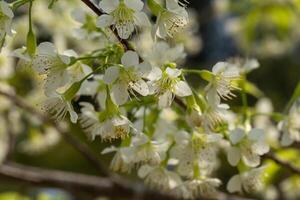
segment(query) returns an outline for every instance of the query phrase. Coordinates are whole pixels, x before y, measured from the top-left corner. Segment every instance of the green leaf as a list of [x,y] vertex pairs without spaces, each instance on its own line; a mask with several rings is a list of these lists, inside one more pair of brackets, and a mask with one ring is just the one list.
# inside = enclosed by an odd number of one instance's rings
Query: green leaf
[[163,7],[154,0],[147,0],[147,4],[149,8],[153,15],[158,16],[159,16],[159,15],[164,9]]
[[254,84],[248,81],[245,81],[244,84],[244,88],[245,92],[249,94],[255,96],[253,97],[259,98],[263,96],[264,95],[262,91]]
[[299,81],[294,91],[292,96],[287,105],[285,109],[285,112],[289,112],[288,111],[292,106],[295,101],[300,97],[300,81]]

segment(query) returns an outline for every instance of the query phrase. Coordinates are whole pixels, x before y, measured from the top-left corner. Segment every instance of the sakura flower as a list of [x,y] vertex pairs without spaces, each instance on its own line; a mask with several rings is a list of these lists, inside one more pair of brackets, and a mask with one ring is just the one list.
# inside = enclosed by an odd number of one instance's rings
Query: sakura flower
[[163,192],[168,192],[170,191],[182,183],[180,176],[173,172],[168,170],[161,166],[155,166],[155,167],[147,165],[143,165],[139,170],[138,173],[139,177],[145,179],[145,183],[149,185],[150,187],[154,188],[159,189]]
[[300,141],[300,99],[298,99],[293,105],[290,110],[288,116],[282,121],[278,125],[281,131],[282,129],[283,133],[281,140],[281,145],[285,146],[289,146],[290,145],[295,141]]
[[185,81],[180,80],[179,76],[181,75],[181,70],[168,67],[161,75],[159,79],[151,82],[150,83],[152,86],[153,93],[157,95],[158,97],[158,104],[160,108],[169,107],[171,104],[175,96],[176,95],[180,97],[184,97],[192,95],[192,91],[188,85]]
[[64,119],[68,112],[70,114],[70,118],[73,123],[76,123],[78,118],[78,116],[73,107],[71,103],[71,99],[66,98],[63,94],[60,94],[56,93],[46,99],[42,106],[42,110],[46,112],[51,114],[56,121],[60,121]]
[[138,92],[141,96],[147,96],[149,93],[149,89],[147,84],[143,78],[146,78],[148,74],[151,70],[151,65],[147,62],[139,63],[139,58],[137,53],[133,51],[127,51],[122,57],[121,62],[123,66],[122,67],[114,66],[110,67],[105,71],[104,78],[104,82],[108,84],[112,84],[111,93],[112,99],[117,105],[121,105],[127,102],[130,93],[134,95],[134,91]]
[[4,1],[0,1],[0,50],[4,42],[5,35],[7,35],[11,36],[13,33],[11,27],[12,19],[14,16],[14,15],[10,7],[9,8],[9,4]]
[[260,163],[260,156],[263,155],[269,151],[269,145],[265,142],[264,131],[260,129],[255,128],[249,131],[250,132],[245,132],[245,130],[238,128],[230,132],[229,138],[233,146],[229,148],[227,155],[228,162],[233,166],[236,166],[239,162],[241,158],[243,161],[247,166],[254,167],[258,166]]
[[159,41],[155,43],[154,43],[151,48],[151,51],[146,51],[143,56],[145,59],[146,60],[150,62],[152,66],[161,68],[164,64],[169,63],[175,62],[185,58],[186,55],[184,51],[184,46],[181,44],[172,47],[167,43],[163,41]]
[[[226,100],[235,97],[235,96],[232,92],[233,90],[240,89],[235,85],[235,81],[239,79],[240,75],[238,69],[234,66],[232,66],[228,63],[224,62],[220,62],[215,65],[214,65],[212,70],[213,76],[213,77],[210,83],[207,87],[208,93],[212,93],[209,95],[217,99],[214,101],[219,101],[217,96],[213,94],[218,94],[218,96]],[[213,98],[210,99],[213,100]]]
[[107,148],[102,151],[102,154],[106,154],[108,153],[115,152],[115,154],[112,160],[110,165],[110,169],[117,172],[127,173],[131,172],[131,171],[134,166],[131,162],[132,157],[131,148],[127,147],[121,147],[117,148],[113,146]]
[[63,86],[67,83],[68,77],[67,69],[68,65],[71,61],[71,56],[63,55],[58,54],[53,44],[48,42],[44,42],[39,45],[37,49],[37,55],[32,58],[32,66],[38,73],[42,75],[43,74],[47,75],[44,85],[45,94],[50,97],[58,88]]
[[188,18],[188,14],[185,8],[179,5],[179,4],[178,0],[166,0],[166,8],[161,11],[157,18],[157,20],[156,24],[154,28],[154,34],[159,37],[164,39],[168,37],[172,37],[184,27],[186,26],[189,20]]
[[151,25],[146,14],[141,12],[143,8],[144,4],[141,0],[102,0],[99,5],[100,7],[106,14],[101,15],[98,19],[96,23],[98,27],[102,28],[112,26],[117,29],[118,35],[123,39],[128,39],[134,30],[136,26],[142,27]]
[[109,140],[109,141],[121,138],[122,140],[129,135],[131,124],[129,120],[125,116],[121,115],[118,111],[114,110],[110,110],[112,106],[108,106],[106,111],[100,112],[96,112],[91,104],[82,101],[81,105],[83,106],[81,110],[82,114],[80,117],[80,123],[85,132],[90,133],[91,139],[95,139],[96,136],[101,136],[102,140]]
[[194,132],[192,136],[185,132],[178,132],[176,138],[176,145],[172,148],[171,152],[172,158],[175,158],[179,160],[177,170],[179,174],[185,177],[190,177],[190,178],[194,176],[194,170],[195,166],[201,168],[202,174],[209,173],[216,167],[214,166],[216,159],[217,148],[216,144],[223,138],[220,134],[206,134]]
[[194,179],[185,181],[181,186],[177,187],[175,191],[177,195],[182,197],[185,199],[196,199],[200,197],[212,198],[216,198],[217,192],[216,188],[220,186],[222,182],[218,179],[214,178],[208,178],[204,177],[202,178]]
[[261,167],[248,170],[250,171],[243,172],[240,174],[235,175],[232,177],[231,178],[227,184],[227,190],[231,193],[238,192],[242,192],[242,189],[244,189],[244,191],[249,193],[257,191],[263,188],[263,179],[264,171],[266,167],[264,166]]

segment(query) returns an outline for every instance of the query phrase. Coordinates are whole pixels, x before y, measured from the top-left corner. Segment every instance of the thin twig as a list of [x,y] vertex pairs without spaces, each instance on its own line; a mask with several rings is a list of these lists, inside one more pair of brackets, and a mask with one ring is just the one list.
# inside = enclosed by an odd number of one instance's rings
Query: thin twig
[[283,160],[282,160],[272,153],[271,152],[263,156],[267,159],[269,159],[273,161],[279,165],[287,169],[296,174],[300,175],[300,168],[299,168],[292,164],[287,161]]
[[177,200],[174,196],[169,195],[150,190],[145,187],[141,184],[129,182],[125,182],[116,184],[109,178],[103,178],[95,176],[76,173],[65,172],[56,170],[48,170],[32,167],[22,165],[14,163],[5,163],[0,166],[0,175],[1,179],[5,178],[11,180],[15,180],[19,182],[23,182],[38,186],[48,186],[54,187],[63,188],[70,191],[78,190],[99,196],[101,195],[105,196],[122,198],[123,199],[150,200]]
[[92,165],[96,167],[99,172],[102,176],[109,176],[109,172],[108,171],[89,148],[89,147],[80,141],[75,137],[68,132],[66,131],[53,120],[51,118],[44,114],[38,111],[34,108],[29,105],[17,96],[13,94],[0,90],[0,95],[5,97],[11,100],[15,105],[28,112],[35,116],[44,123],[53,126],[63,137],[66,141],[70,144],[88,160]]

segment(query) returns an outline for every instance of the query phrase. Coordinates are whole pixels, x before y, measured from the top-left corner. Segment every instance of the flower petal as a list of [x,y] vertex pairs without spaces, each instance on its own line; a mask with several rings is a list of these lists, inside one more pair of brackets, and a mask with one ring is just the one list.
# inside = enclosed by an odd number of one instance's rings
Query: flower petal
[[116,66],[111,66],[113,67],[108,67],[110,68],[106,69],[103,79],[103,81],[107,84],[111,84],[115,82],[119,76],[119,68]]
[[174,92],[177,96],[182,97],[188,96],[192,95],[192,92],[190,88],[186,82],[184,81],[180,81],[176,83],[174,87]]
[[129,51],[125,52],[121,59],[121,63],[125,66],[129,67],[130,66],[135,66],[139,64],[139,57],[137,53],[133,51]]
[[130,8],[136,11],[141,11],[143,9],[144,3],[140,0],[124,0],[125,5]]
[[241,153],[239,148],[235,147],[230,147],[228,150],[227,155],[227,159],[230,164],[230,165],[234,166],[238,166],[237,165],[239,162],[241,157]]
[[96,26],[100,28],[104,28],[109,26],[113,24],[114,18],[110,15],[108,15],[104,14],[99,17],[98,18],[96,21]]
[[42,42],[44,43],[40,43],[37,48],[38,50],[38,54],[47,55],[55,56],[57,55],[57,51],[54,45],[55,44],[53,44],[49,42]]
[[241,192],[242,190],[242,184],[241,180],[240,175],[234,175],[229,181],[227,184],[227,190],[231,193],[237,192]]
[[166,73],[172,78],[176,78],[181,75],[181,70],[177,69],[169,68],[169,66],[166,70]]
[[253,149],[246,148],[242,150],[242,159],[247,166],[254,167],[258,166],[260,163],[260,156],[256,154],[251,150]]
[[239,128],[236,129],[232,131],[231,132],[229,138],[232,143],[232,144],[236,144],[238,143],[244,138],[245,134],[244,130],[243,130]]
[[112,100],[118,105],[122,105],[127,102],[129,95],[128,90],[127,92],[128,87],[127,84],[126,84],[122,82],[119,82],[115,84],[112,87],[112,92],[111,97],[112,95]]
[[150,21],[149,20],[147,15],[143,12],[138,12],[136,13],[135,14],[135,21],[136,25],[143,27],[150,27],[151,25]]
[[9,3],[8,5],[5,1],[1,1],[0,4],[1,11],[10,18],[13,18],[14,15],[10,7],[9,8]]
[[264,131],[261,129],[256,128],[252,129],[249,133],[248,138],[251,140],[256,141],[260,141],[264,140]]
[[141,79],[137,81],[132,84],[131,87],[137,92],[143,96],[147,96],[149,93],[149,89],[147,83],[143,80]]
[[172,92],[168,90],[169,91],[167,91],[163,94],[159,96],[159,100],[158,104],[160,108],[163,108],[168,107],[172,104],[173,98]]
[[261,141],[254,143],[252,146],[252,151],[259,155],[263,155],[267,153],[268,151],[269,153],[270,148],[268,144],[263,141]]
[[102,0],[101,2],[100,0],[99,6],[103,11],[107,13],[111,13],[113,11],[118,7],[120,2],[118,1],[120,0]]

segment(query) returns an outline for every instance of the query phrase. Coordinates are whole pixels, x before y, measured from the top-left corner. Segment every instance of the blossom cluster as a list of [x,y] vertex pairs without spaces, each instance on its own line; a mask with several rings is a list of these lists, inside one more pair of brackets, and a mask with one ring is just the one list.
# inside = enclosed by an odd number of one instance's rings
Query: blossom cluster
[[[45,99],[41,104],[41,109],[52,116],[58,122],[69,119],[73,123],[78,123],[92,140],[100,139],[106,143],[120,141],[119,145],[105,148],[101,154],[114,153],[110,166],[113,171],[125,173],[134,172],[151,187],[187,199],[196,199],[200,197],[216,198],[222,182],[216,175],[220,165],[227,165],[235,170],[236,174],[226,181],[226,189],[231,193],[251,193],[263,188],[264,173],[267,166],[262,163],[262,156],[270,152],[271,139],[275,140],[276,145],[289,146],[295,141],[300,141],[300,99],[294,101],[287,114],[279,120],[278,127],[269,121],[269,116],[265,119],[270,125],[256,123],[255,113],[264,113],[258,109],[252,111],[243,100],[243,108],[236,108],[234,113],[228,102],[240,95],[244,99],[247,93],[256,93],[255,87],[247,80],[247,74],[260,66],[255,59],[218,62],[210,70],[186,69],[182,64],[186,54],[183,44],[174,42],[176,37],[185,27],[189,21],[186,1],[174,0],[166,0],[162,3],[155,0],[147,0],[148,13],[142,0],[101,0],[98,7],[104,14],[98,17],[91,16],[83,11],[77,10],[71,13],[75,21],[81,25],[73,34],[79,38],[106,43],[100,48],[77,53],[73,50],[56,47],[52,42],[42,42],[34,49],[34,53],[29,52],[29,47],[15,50],[13,55],[20,60],[21,65],[30,66],[42,80],[42,87]],[[11,8],[4,1],[0,1],[0,42],[8,35],[12,33],[11,22],[13,15]],[[150,44],[147,48],[134,41],[124,48],[124,41],[142,38],[140,32],[150,33]],[[195,74],[205,82],[205,87],[194,89],[185,75]],[[271,127],[276,134],[276,138],[267,138]],[[90,101],[81,101],[80,96],[90,96]],[[152,24],[150,13],[156,17],[156,22]],[[220,153],[224,153],[226,160],[220,160]],[[27,151],[32,151],[25,143],[23,148]],[[7,140],[0,135],[0,143]],[[280,138],[279,131],[283,133]]]

